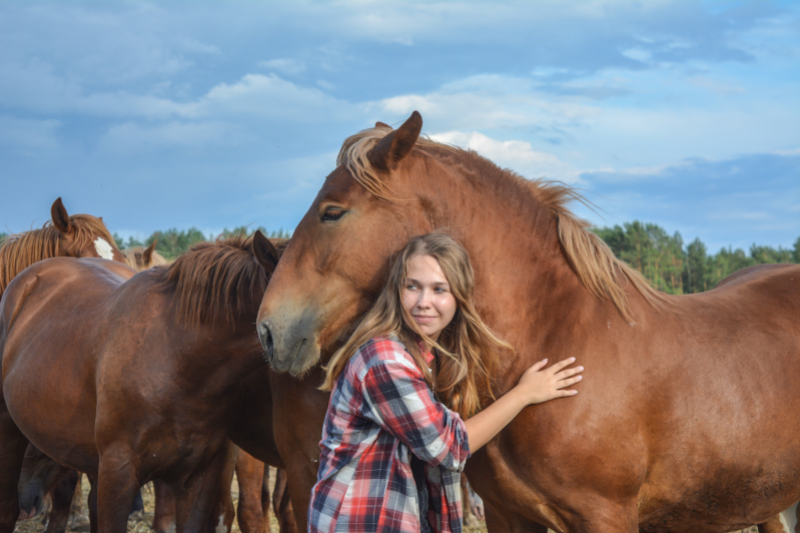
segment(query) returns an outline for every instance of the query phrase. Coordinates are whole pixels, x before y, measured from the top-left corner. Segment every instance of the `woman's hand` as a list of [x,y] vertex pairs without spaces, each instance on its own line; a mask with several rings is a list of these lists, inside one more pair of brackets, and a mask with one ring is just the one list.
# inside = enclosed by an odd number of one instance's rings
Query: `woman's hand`
[[567,368],[575,362],[575,358],[568,358],[542,370],[548,362],[547,358],[538,362],[525,371],[512,391],[515,394],[520,396],[525,405],[538,404],[552,399],[577,395],[577,390],[563,390],[566,388],[582,380],[580,373],[584,370],[582,366]]
[[583,371],[583,367],[566,368],[575,363],[575,358],[569,358],[558,363],[549,368],[542,370],[547,363],[547,359],[538,362],[524,372],[517,385],[478,414],[465,421],[467,430],[470,450],[473,453],[484,445],[510,422],[526,406],[543,402],[556,398],[574,396],[578,391],[564,389],[580,381],[583,377],[577,374]]

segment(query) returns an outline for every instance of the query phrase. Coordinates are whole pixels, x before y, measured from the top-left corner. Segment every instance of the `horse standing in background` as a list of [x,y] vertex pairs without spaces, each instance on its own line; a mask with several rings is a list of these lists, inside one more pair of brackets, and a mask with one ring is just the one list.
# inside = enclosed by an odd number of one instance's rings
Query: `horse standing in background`
[[0,296],[14,277],[28,267],[41,260],[56,257],[97,257],[125,263],[125,259],[121,252],[117,249],[113,238],[100,217],[84,214],[69,216],[60,197],[51,205],[51,219],[42,228],[10,235],[4,238],[0,247]]
[[162,266],[170,263],[154,249],[158,241],[156,239],[147,247],[139,246],[122,250],[126,264],[138,272],[157,266]]
[[[124,258],[116,246],[113,238],[100,217],[84,214],[69,215],[60,197],[51,205],[51,219],[42,228],[10,235],[4,238],[0,246],[0,297],[15,276],[36,262],[53,257],[97,257],[124,263]],[[71,482],[73,491],[77,479],[74,475],[64,487],[60,487],[52,495],[54,514],[48,524],[48,533],[64,530],[66,525],[71,497],[68,486]],[[41,509],[44,493],[34,491],[33,495],[26,493],[26,503],[19,511],[19,519],[33,518]],[[45,469],[38,474],[52,476],[65,473],[56,465],[45,465]],[[63,476],[55,480],[51,477],[44,482],[48,487],[45,493],[50,491]],[[30,452],[31,457],[38,456],[38,451],[33,448]]]
[[[92,486],[97,502],[96,516],[90,517],[102,533],[124,533],[131,503],[140,486],[150,479],[163,479],[176,494],[177,531],[196,531],[206,527],[227,459],[226,441],[238,397],[235,385],[241,378],[264,364],[261,347],[252,325],[271,272],[278,260],[278,251],[259,232],[251,239],[238,238],[201,244],[168,267],[147,271],[127,280],[129,268],[105,261],[53,259],[34,265],[10,283],[0,308],[0,343],[5,404],[0,415],[0,533],[12,532],[17,512],[16,482],[28,439],[51,458],[98,479]],[[57,398],[45,393],[56,385],[61,390]]]
[[258,332],[274,370],[304,377],[275,409],[276,423],[291,404],[293,420],[304,420],[276,442],[292,478],[292,500],[300,509],[307,502],[313,484],[319,432],[312,434],[306,420],[321,424],[326,408],[325,397],[310,390],[319,383],[319,367],[350,333],[353,323],[371,306],[383,284],[393,255],[412,237],[446,226],[465,247],[474,263],[477,308],[488,325],[517,349],[502,360],[491,391],[483,391],[487,402],[511,389],[523,371],[544,356],[574,356],[587,369],[577,397],[528,407],[467,463],[466,472],[484,501],[489,531],[516,531],[657,532],[690,530],[722,533],[765,522],[800,498],[800,438],[800,404],[796,370],[800,367],[800,265],[783,265],[747,273],[707,293],[676,297],[657,292],[636,272],[615,258],[606,245],[566,208],[567,201],[582,199],[575,190],[563,185],[527,181],[473,153],[419,138],[423,120],[416,112],[396,131],[381,123],[346,140],[337,163],[293,235],[267,290],[258,317]]

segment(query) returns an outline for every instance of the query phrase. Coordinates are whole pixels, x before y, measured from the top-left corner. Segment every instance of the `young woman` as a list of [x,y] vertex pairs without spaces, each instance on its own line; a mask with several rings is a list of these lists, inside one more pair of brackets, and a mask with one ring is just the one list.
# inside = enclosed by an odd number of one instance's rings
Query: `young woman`
[[394,263],[385,286],[372,309],[366,315],[347,343],[331,358],[322,388],[332,392],[323,430],[318,478],[309,507],[309,532],[461,532],[460,474],[467,458],[504,428],[525,406],[572,395],[578,391],[563,389],[579,381],[582,367],[567,368],[575,359],[568,359],[543,370],[546,359],[528,369],[513,389],[492,403],[491,378],[500,351],[514,352],[512,347],[494,335],[481,320],[474,307],[474,276],[467,252],[449,236],[438,231],[411,240]]

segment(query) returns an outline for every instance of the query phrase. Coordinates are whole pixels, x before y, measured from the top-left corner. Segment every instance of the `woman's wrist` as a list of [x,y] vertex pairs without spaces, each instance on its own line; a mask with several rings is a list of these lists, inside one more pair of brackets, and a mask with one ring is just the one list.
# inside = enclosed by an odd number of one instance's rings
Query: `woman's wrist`
[[522,387],[516,386],[503,396],[509,404],[510,408],[515,412],[515,416],[530,403]]

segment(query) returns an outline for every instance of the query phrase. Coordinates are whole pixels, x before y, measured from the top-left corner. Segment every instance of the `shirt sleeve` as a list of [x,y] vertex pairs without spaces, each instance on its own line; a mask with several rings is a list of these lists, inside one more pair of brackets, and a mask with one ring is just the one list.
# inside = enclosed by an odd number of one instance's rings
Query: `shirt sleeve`
[[420,370],[412,362],[388,359],[376,361],[368,369],[363,380],[364,416],[371,419],[400,440],[420,459],[433,466],[459,472],[463,470],[466,459],[470,456],[466,426],[458,414],[450,410],[435,399]]

